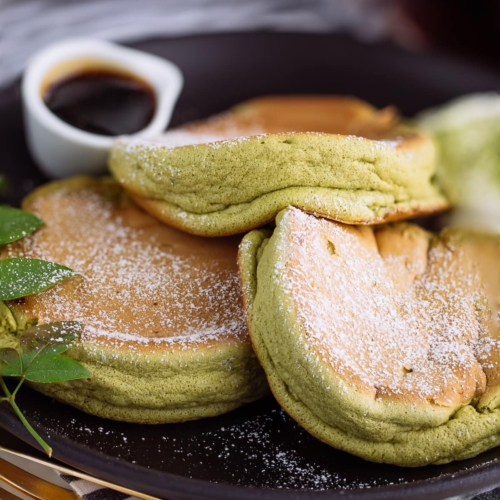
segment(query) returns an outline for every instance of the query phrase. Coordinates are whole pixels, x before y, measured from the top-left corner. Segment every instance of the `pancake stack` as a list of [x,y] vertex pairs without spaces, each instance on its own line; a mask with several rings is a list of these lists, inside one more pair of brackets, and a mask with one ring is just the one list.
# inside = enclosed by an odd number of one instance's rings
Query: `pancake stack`
[[84,329],[80,341],[71,348],[68,355],[85,365],[92,375],[90,379],[54,384],[37,384],[37,390],[92,414],[111,419],[140,423],[170,423],[217,415],[259,398],[268,392],[265,376],[252,350],[244,318],[236,260],[239,238],[203,240],[166,226],[137,208],[113,180],[79,177],[52,183],[38,189],[24,201],[23,208],[41,217],[47,225],[30,237],[8,247],[3,255],[39,258],[63,264],[79,272],[80,276],[67,280],[48,290],[22,299],[7,302],[20,330],[35,319],[41,324],[70,318],[82,322]]
[[211,119],[170,131],[157,141],[125,138],[112,147],[109,166],[114,176],[140,206],[168,224],[190,233],[205,236],[225,236],[244,232],[273,221],[279,211],[291,205],[322,216],[350,224],[373,224],[423,215],[444,209],[449,205],[432,180],[435,170],[435,149],[429,137],[399,124],[399,117],[392,108],[379,110],[355,98],[328,96],[292,96],[255,99]]
[[471,457],[500,443],[500,344],[498,324],[500,269],[500,236],[485,236],[458,230],[445,230],[437,236],[407,222],[379,227],[354,227],[315,217],[290,207],[279,215],[275,232],[256,230],[245,236],[240,247],[240,267],[252,341],[276,398],[289,414],[307,430],[326,443],[369,460],[407,466],[438,464]]
[[[259,97],[213,118],[174,129],[155,141],[123,137],[112,148],[109,165],[116,182],[75,179],[40,189],[24,205],[48,222],[28,243],[9,246],[9,253],[55,259],[83,274],[40,294],[8,305],[18,317],[37,318],[40,322],[79,318],[85,325],[83,336],[68,354],[89,367],[91,380],[37,387],[48,394],[99,416],[138,422],[172,422],[218,414],[264,395],[268,385],[283,408],[310,433],[330,445],[369,460],[411,467],[467,458],[500,444],[500,362],[498,313],[500,301],[500,237],[456,229],[434,234],[406,222],[388,223],[440,211],[450,206],[434,182],[436,163],[434,144],[425,134],[402,125],[393,108],[378,110],[358,99],[332,96]],[[92,235],[81,250],[73,250],[84,235]],[[66,222],[77,214],[79,223]]]

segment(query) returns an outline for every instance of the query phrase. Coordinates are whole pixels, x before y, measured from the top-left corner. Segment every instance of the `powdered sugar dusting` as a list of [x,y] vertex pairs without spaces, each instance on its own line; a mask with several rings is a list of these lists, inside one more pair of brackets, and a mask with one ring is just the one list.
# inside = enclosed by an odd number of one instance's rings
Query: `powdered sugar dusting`
[[121,147],[129,152],[138,146],[145,147],[153,147],[162,146],[166,148],[173,148],[204,143],[210,143],[222,140],[226,137],[214,134],[192,133],[181,129],[179,130],[175,130],[153,139],[147,139],[136,137],[125,137],[118,140],[115,144],[116,147]]
[[346,380],[358,379],[375,398],[385,395],[401,396],[448,406],[466,402],[485,391],[486,377],[483,370],[497,358],[500,350],[497,331],[492,331],[491,316],[478,314],[487,307],[487,299],[479,276],[459,247],[450,247],[435,241],[421,257],[395,251],[382,257],[371,228],[354,229],[293,210],[286,215],[291,228],[278,251],[283,257],[278,263],[275,278],[291,297],[303,333],[301,340],[310,362],[331,367]]
[[202,338],[219,339],[222,335],[240,339],[247,335],[241,303],[236,263],[237,240],[221,240],[204,244],[205,240],[180,233],[161,224],[131,205],[119,207],[95,192],[90,190],[77,193],[56,193],[39,198],[34,209],[46,222],[47,226],[32,236],[28,243],[27,256],[53,261],[66,265],[81,274],[25,301],[41,322],[64,320],[79,320],[86,326],[81,339],[106,337],[107,341],[111,338],[118,344],[133,340],[158,343],[183,341],[186,345]]
[[253,136],[260,136],[266,132],[265,128],[258,116],[247,116],[243,119],[239,118],[233,112],[226,112],[212,117],[207,120],[170,130],[163,134],[149,140],[135,136],[130,137],[124,136],[116,141],[114,147],[123,150],[127,153],[134,153],[139,149],[154,151],[157,147],[169,149],[186,146],[195,146],[201,144],[207,144],[216,149],[223,145],[229,147],[233,146]]
[[115,147],[123,149],[126,153],[135,153],[137,149],[142,149],[148,151],[153,151],[159,147],[167,149],[171,149],[186,146],[195,146],[201,144],[208,145],[214,149],[218,149],[223,146],[228,147],[234,146],[253,137],[261,138],[266,134],[257,134],[246,136],[227,134],[218,135],[214,134],[196,133],[179,129],[150,140],[136,137],[126,138],[122,138],[115,143]]
[[47,415],[31,415],[34,421],[49,425],[53,432],[70,438],[93,448],[101,449],[106,453],[139,465],[162,471],[179,473],[185,477],[249,487],[270,488],[296,490],[336,490],[340,494],[345,490],[365,489],[407,482],[403,471],[389,471],[385,477],[375,477],[360,459],[354,459],[321,444],[288,417],[282,409],[258,403],[222,417],[198,424],[186,424],[163,426],[142,426],[140,432],[105,421],[82,423],[81,418],[71,418],[62,423],[55,420],[47,420]]

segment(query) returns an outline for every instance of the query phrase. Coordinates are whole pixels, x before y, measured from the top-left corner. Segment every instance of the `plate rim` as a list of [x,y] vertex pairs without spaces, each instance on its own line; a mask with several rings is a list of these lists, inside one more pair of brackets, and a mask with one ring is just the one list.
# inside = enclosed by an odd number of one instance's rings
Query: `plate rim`
[[[47,431],[40,424],[32,424],[45,439],[50,439],[53,450],[53,458],[74,468],[116,484],[117,475],[113,475],[113,467],[119,466],[134,474],[119,477],[121,485],[148,494],[162,497],[166,493],[195,495],[204,494],[203,498],[221,500],[233,500],[239,498],[246,500],[272,500],[293,499],[302,500],[325,499],[356,499],[385,500],[399,493],[395,498],[413,500],[421,499],[425,496],[426,500],[447,498],[452,496],[476,493],[480,490],[486,491],[500,484],[500,457],[478,466],[437,477],[398,484],[376,486],[367,488],[315,490],[307,489],[286,489],[242,486],[223,483],[216,483],[200,479],[190,478],[173,473],[150,469],[142,465],[134,464],[122,458],[111,456],[72,440],[61,434],[50,431],[50,438],[47,437]],[[28,432],[9,407],[0,407],[0,427],[26,443],[40,450]],[[148,484],[148,490],[144,492],[142,479],[150,479],[153,475],[161,479],[157,485]],[[87,465],[82,466],[82,460],[73,460],[76,455],[83,456]],[[465,491],[463,482],[468,483]],[[120,480],[125,476],[126,482]],[[207,489],[211,490],[208,497]]]

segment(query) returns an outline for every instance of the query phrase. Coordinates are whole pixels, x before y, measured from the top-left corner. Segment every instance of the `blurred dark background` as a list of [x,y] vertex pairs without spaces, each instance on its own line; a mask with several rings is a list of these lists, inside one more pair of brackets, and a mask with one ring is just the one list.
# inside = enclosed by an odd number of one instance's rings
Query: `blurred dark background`
[[367,42],[389,39],[414,50],[439,49],[492,66],[500,67],[500,0],[139,0],[0,0],[0,87],[18,76],[30,56],[41,47],[66,37],[85,36],[105,38],[128,43],[155,37],[175,37],[208,33],[247,31],[280,31],[314,33],[341,32]]
[[399,5],[402,15],[408,19],[412,26],[414,38],[425,46],[438,47],[443,50],[455,53],[468,58],[472,58],[487,64],[500,67],[500,0],[400,0]]

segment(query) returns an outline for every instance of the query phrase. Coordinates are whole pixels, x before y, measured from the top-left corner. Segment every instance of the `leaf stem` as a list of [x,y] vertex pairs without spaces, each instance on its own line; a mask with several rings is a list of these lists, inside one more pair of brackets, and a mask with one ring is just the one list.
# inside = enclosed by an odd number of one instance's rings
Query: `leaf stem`
[[10,392],[3,379],[0,376],[0,386],[5,394],[6,396],[5,400],[7,400],[10,404],[16,414],[28,431],[47,454],[50,458],[52,455],[52,449],[41,437],[35,430],[27,420],[17,405],[15,401],[15,394],[25,379],[22,379],[12,394]]
[[0,386],[2,389],[6,397],[4,398],[2,398],[2,400],[4,399],[8,401],[10,400],[11,396],[11,394],[2,377],[0,377]]
[[14,390],[11,395],[11,399],[15,399],[17,393],[19,389],[22,385],[26,378],[22,377],[19,382],[15,389]]

